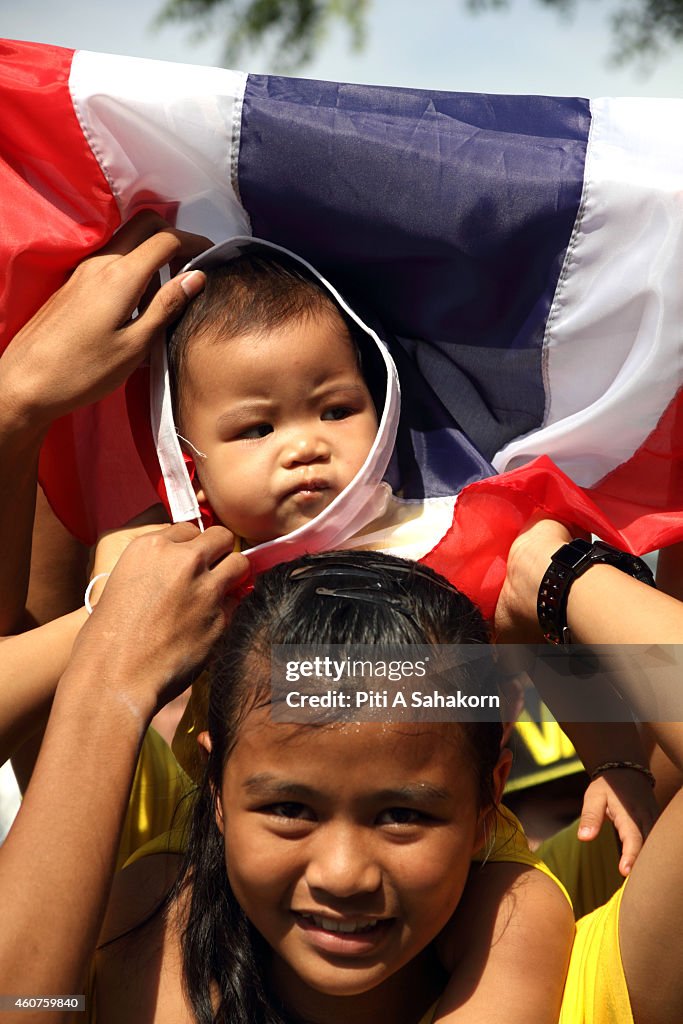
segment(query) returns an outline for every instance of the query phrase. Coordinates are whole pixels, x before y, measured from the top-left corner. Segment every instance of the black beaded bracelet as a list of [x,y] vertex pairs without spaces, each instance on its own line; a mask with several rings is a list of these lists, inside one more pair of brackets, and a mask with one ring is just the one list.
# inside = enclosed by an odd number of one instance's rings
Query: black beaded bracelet
[[600,541],[590,543],[581,539],[576,539],[558,549],[554,554],[539,587],[537,602],[537,614],[540,627],[546,640],[554,645],[565,645],[572,642],[566,616],[569,592],[573,582],[594,565],[605,564],[612,566],[653,588],[655,583],[651,570],[642,559]]
[[653,789],[656,784],[656,779],[650,769],[640,763],[629,761],[610,761],[599,765],[589,773],[590,781],[595,781],[600,775],[609,770],[615,770],[628,769],[636,771],[645,776],[649,781]]

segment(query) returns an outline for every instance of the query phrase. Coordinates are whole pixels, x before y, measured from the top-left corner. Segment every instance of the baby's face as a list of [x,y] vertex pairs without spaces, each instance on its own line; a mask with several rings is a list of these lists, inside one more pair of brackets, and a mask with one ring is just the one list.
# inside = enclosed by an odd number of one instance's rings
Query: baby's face
[[317,516],[348,485],[366,459],[377,432],[377,420],[373,402],[358,365],[355,349],[340,318],[312,317],[291,321],[274,330],[222,340],[218,330],[191,343],[187,355],[181,431],[206,458],[196,458],[199,501],[208,501],[218,520],[252,545],[287,534]]

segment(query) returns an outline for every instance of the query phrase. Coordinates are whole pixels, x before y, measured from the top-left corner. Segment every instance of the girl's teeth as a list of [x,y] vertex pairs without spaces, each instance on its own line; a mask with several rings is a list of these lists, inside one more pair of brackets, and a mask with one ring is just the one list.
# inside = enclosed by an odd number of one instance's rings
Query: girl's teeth
[[355,923],[321,917],[313,916],[313,921],[316,926],[332,932],[353,933],[368,930],[374,926],[376,922]]

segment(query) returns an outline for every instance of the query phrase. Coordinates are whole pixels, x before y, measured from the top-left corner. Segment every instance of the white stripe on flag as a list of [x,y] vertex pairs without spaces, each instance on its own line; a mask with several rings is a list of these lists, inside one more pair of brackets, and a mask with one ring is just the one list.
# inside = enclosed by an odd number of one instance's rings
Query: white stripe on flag
[[238,197],[236,174],[242,106],[247,73],[80,51],[74,55],[69,85],[74,106],[85,135],[117,201],[123,222],[150,199],[178,204],[177,226],[219,240],[234,234],[251,234],[249,219]]
[[497,470],[514,468],[541,454],[549,454],[579,485],[590,486],[632,456],[655,426],[682,383],[683,347],[683,147],[682,142],[683,100],[603,99],[593,101],[582,204],[548,320],[544,342],[544,370],[547,398],[545,426],[507,445],[493,460]]

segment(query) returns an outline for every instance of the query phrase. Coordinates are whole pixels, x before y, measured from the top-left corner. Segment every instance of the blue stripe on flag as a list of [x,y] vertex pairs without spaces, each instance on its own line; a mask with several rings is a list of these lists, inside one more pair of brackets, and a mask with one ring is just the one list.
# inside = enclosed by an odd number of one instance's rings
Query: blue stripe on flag
[[[504,443],[542,424],[545,406],[540,353],[546,320],[580,202],[590,113],[587,100],[544,97],[516,97],[417,91],[249,75],[244,101],[238,185],[255,233],[298,251],[327,275],[363,316],[380,321],[384,333],[416,364],[437,400],[430,415],[424,394],[420,399],[420,428],[408,425],[424,437],[431,431],[463,432],[478,450],[463,450],[465,477],[491,471],[487,461]],[[405,412],[411,418],[409,395]]]

